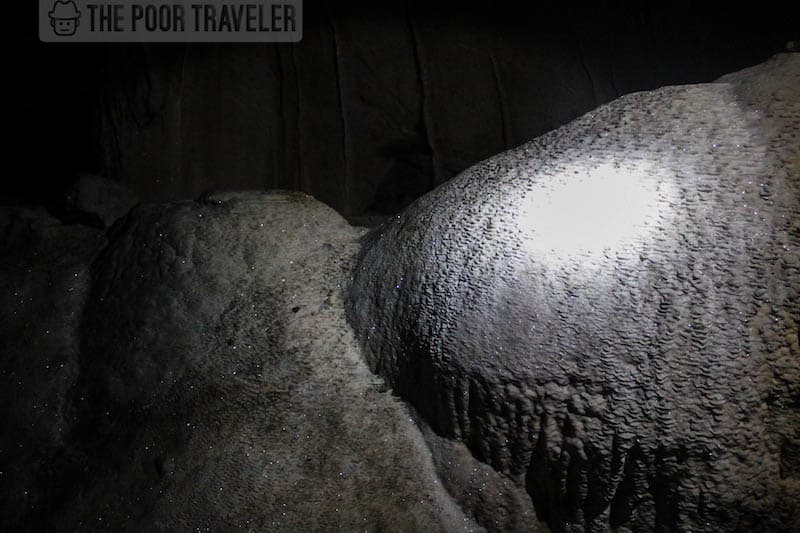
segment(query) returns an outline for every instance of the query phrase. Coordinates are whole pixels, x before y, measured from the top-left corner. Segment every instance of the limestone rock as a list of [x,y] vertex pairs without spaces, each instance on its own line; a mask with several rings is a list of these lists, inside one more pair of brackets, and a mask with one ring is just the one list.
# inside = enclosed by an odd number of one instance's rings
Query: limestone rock
[[800,433],[800,349],[798,345],[800,289],[800,54],[781,54],[766,63],[703,85],[676,86],[625,96],[531,142],[481,162],[419,200],[365,237],[347,304],[349,316],[371,367],[442,436],[463,442],[475,456],[528,490],[539,517],[557,531],[648,530],[784,530],[800,528]]
[[54,474],[74,424],[70,395],[79,375],[79,327],[89,288],[89,264],[105,244],[105,236],[97,229],[76,225],[64,225],[42,209],[0,207],[0,345],[0,421],[0,500],[0,524],[15,524],[28,509],[41,505],[48,497],[49,487],[56,480]]
[[59,465],[59,476],[46,503],[28,511],[26,526],[45,529],[192,530],[196,528],[266,530],[391,529],[444,531],[473,526],[437,481],[431,456],[403,404],[385,392],[363,362],[344,317],[340,286],[351,268],[359,233],[332,210],[302,193],[214,193],[197,202],[139,206],[111,230],[108,245],[92,266],[91,290],[80,328],[79,376],[72,395],[76,423],[64,446],[70,452]]
[[[548,530],[777,530],[798,529],[800,354],[798,343],[800,265],[798,55],[786,55],[707,85],[672,87],[619,99],[554,132],[476,165],[366,236],[325,205],[300,193],[226,192],[207,195],[196,201],[130,206],[126,195],[85,195],[75,205],[84,215],[66,224],[41,209],[0,208],[0,417],[0,528],[10,530],[229,530]],[[388,393],[384,379],[371,374],[362,357],[411,405]],[[86,191],[105,191],[103,184],[89,179]]]

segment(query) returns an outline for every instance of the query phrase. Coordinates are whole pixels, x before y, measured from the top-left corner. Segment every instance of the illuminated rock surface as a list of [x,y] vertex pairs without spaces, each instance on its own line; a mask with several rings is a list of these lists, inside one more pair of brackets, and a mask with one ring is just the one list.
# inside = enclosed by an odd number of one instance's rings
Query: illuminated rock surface
[[800,54],[781,54],[764,64],[704,85],[671,87],[625,96],[533,141],[478,164],[421,199],[365,238],[347,305],[349,316],[371,367],[441,435],[465,443],[475,456],[527,489],[539,516],[555,530],[777,530],[800,529],[800,351],[797,344],[800,315]]
[[[680,530],[797,529],[800,369],[797,331],[800,266],[798,56],[785,55],[716,84],[669,88],[625,97],[529,144],[486,161],[433,192],[369,236],[308,195],[284,193],[217,193],[196,202],[139,205],[119,219],[135,199],[126,190],[92,178],[79,183],[61,221],[40,209],[0,208],[0,347],[0,502],[0,530],[330,530],[547,530],[582,530],[675,528]],[[399,398],[367,366],[384,376]]]

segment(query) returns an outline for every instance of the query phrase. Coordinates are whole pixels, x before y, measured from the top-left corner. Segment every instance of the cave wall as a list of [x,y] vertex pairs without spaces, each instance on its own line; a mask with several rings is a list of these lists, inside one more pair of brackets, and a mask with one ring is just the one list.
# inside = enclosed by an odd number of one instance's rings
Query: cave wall
[[[762,60],[781,49],[794,30],[779,12],[735,13],[708,5],[701,9],[686,2],[625,8],[595,4],[586,10],[569,7],[488,7],[462,4],[432,6],[414,1],[374,6],[337,2],[306,2],[303,40],[298,44],[124,45],[76,49],[49,47],[43,76],[57,76],[73,105],[66,111],[53,98],[38,115],[37,142],[57,147],[63,157],[36,162],[38,180],[66,182],[71,171],[91,171],[130,185],[144,200],[157,201],[195,197],[210,189],[290,189],[308,192],[350,218],[390,214],[477,161],[542,134],[622,94],[669,84],[705,81]],[[42,194],[35,181],[26,185],[28,196]]]

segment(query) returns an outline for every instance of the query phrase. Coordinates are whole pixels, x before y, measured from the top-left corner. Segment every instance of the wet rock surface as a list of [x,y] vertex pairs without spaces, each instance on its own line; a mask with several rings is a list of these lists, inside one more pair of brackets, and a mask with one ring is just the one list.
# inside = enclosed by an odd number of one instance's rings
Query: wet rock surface
[[790,530],[800,527],[800,473],[795,456],[800,442],[800,349],[797,344],[800,303],[800,54],[781,54],[762,65],[727,76],[712,84],[669,87],[625,96],[535,140],[476,165],[424,197],[365,237],[347,302],[348,313],[371,368],[415,408],[438,436],[461,441],[476,457],[527,490],[540,518],[557,531],[650,530]]

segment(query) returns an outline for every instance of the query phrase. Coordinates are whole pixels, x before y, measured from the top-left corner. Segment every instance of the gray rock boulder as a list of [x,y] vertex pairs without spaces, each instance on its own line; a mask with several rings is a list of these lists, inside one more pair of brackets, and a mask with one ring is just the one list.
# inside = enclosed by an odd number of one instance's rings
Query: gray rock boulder
[[340,287],[351,271],[360,233],[330,208],[301,193],[215,193],[198,202],[138,206],[109,233],[109,244],[92,265],[91,288],[80,326],[79,375],[70,395],[77,422],[68,437],[55,495],[29,513],[26,525],[49,529],[101,529],[138,531],[242,528],[255,531],[354,529],[453,530],[474,527],[437,480],[431,454],[405,406],[367,369],[345,320]]
[[[130,208],[127,194],[90,179],[77,207],[81,224],[65,224],[41,209],[0,208],[0,501],[1,530],[296,530],[363,529],[394,530],[799,530],[800,464],[800,352],[798,345],[800,262],[799,56],[785,55],[707,85],[675,87],[627,96],[535,141],[480,163],[366,236],[331,209],[301,193],[214,193],[199,200]],[[409,404],[386,392],[386,380]]]
[[556,531],[652,530],[788,530],[800,528],[800,350],[798,343],[800,300],[800,54],[782,54],[761,65],[722,78],[717,83],[671,87],[625,96],[533,141],[479,163],[427,195],[365,237],[346,305],[369,364],[397,393],[415,407],[438,436],[463,442],[473,455],[527,490],[540,518]]

